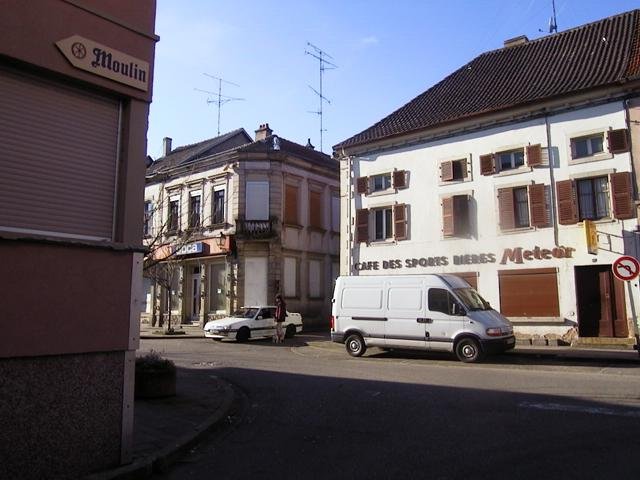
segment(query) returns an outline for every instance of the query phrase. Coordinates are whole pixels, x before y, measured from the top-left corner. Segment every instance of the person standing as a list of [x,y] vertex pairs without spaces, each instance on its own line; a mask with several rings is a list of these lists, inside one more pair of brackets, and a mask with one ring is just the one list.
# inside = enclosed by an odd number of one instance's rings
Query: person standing
[[279,343],[283,343],[285,333],[283,329],[283,324],[285,320],[286,316],[286,304],[280,293],[277,293],[275,299],[276,308],[275,312],[276,332],[274,338],[274,342]]

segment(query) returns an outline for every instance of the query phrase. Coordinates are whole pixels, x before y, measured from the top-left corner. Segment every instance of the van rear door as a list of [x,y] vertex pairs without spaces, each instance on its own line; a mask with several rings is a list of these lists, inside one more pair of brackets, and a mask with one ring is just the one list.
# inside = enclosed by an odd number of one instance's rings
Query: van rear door
[[425,349],[427,345],[425,334],[425,309],[425,295],[422,281],[418,279],[397,278],[388,280],[387,287],[387,321],[385,325],[385,342],[387,347],[409,348],[416,349]]

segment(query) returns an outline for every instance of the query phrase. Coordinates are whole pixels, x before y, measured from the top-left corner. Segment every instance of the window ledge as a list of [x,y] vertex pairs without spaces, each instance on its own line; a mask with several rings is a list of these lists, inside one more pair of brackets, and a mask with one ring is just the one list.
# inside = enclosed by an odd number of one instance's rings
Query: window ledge
[[589,156],[569,159],[568,164],[569,166],[587,163],[604,160],[612,159],[614,154],[606,153]]
[[290,223],[283,222],[283,227],[296,229],[301,230],[304,228],[302,225]]
[[375,197],[387,195],[394,194],[396,193],[396,189],[392,188],[389,188],[389,189],[372,192],[366,194],[366,197]]
[[495,177],[503,177],[520,174],[523,173],[529,173],[533,171],[533,168],[529,166],[524,166],[516,168],[505,170],[499,172],[493,175]]
[[535,227],[528,226],[530,227],[523,227],[505,230],[500,229],[500,234],[507,235],[522,233],[526,233],[528,232],[535,231]]
[[392,240],[374,240],[369,242],[367,246],[392,246],[397,244],[396,240],[390,239]]
[[309,231],[316,232],[324,234],[327,230],[321,227],[311,226],[309,226],[307,227]]

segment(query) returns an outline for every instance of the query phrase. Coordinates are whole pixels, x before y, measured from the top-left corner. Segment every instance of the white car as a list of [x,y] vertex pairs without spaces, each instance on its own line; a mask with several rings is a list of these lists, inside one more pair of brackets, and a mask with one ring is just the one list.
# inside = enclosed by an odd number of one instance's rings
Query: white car
[[[263,337],[272,337],[275,333],[275,306],[247,306],[241,308],[228,317],[207,322],[204,328],[205,337],[216,339],[234,339],[240,342],[246,341],[250,338]],[[303,327],[301,315],[298,313],[287,312],[287,316],[283,324],[285,331],[285,338],[292,338],[295,334],[301,332]]]

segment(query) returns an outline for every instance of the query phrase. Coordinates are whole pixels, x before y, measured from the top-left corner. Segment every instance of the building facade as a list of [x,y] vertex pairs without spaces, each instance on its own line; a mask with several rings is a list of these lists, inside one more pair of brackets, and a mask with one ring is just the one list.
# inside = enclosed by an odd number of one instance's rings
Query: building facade
[[341,162],[341,186],[346,214],[342,226],[341,275],[455,273],[468,280],[492,305],[511,320],[519,337],[550,344],[558,341],[634,345],[637,332],[638,283],[616,280],[611,264],[624,253],[638,257],[637,184],[639,95],[638,69],[639,11],[635,11],[534,41],[522,37],[505,43],[505,48],[483,54],[377,124],[333,147]]
[[143,254],[141,204],[143,197],[147,123],[151,92],[155,43],[155,1],[40,0],[31,2],[1,0],[0,9],[0,137],[3,147],[0,157],[0,309],[3,331],[0,347],[0,478],[45,478],[76,477],[129,462],[132,456],[134,368],[139,335],[139,300]]
[[339,267],[339,164],[327,155],[279,137],[265,124],[258,129],[254,140],[242,129],[200,143],[171,150],[169,139],[165,139],[165,155],[148,167],[145,197],[145,233],[150,252],[145,271],[146,307],[142,315],[143,321],[165,324],[200,323],[226,315],[243,305],[272,304],[276,293],[282,292],[290,310],[302,313],[306,327],[327,323],[332,286]]

